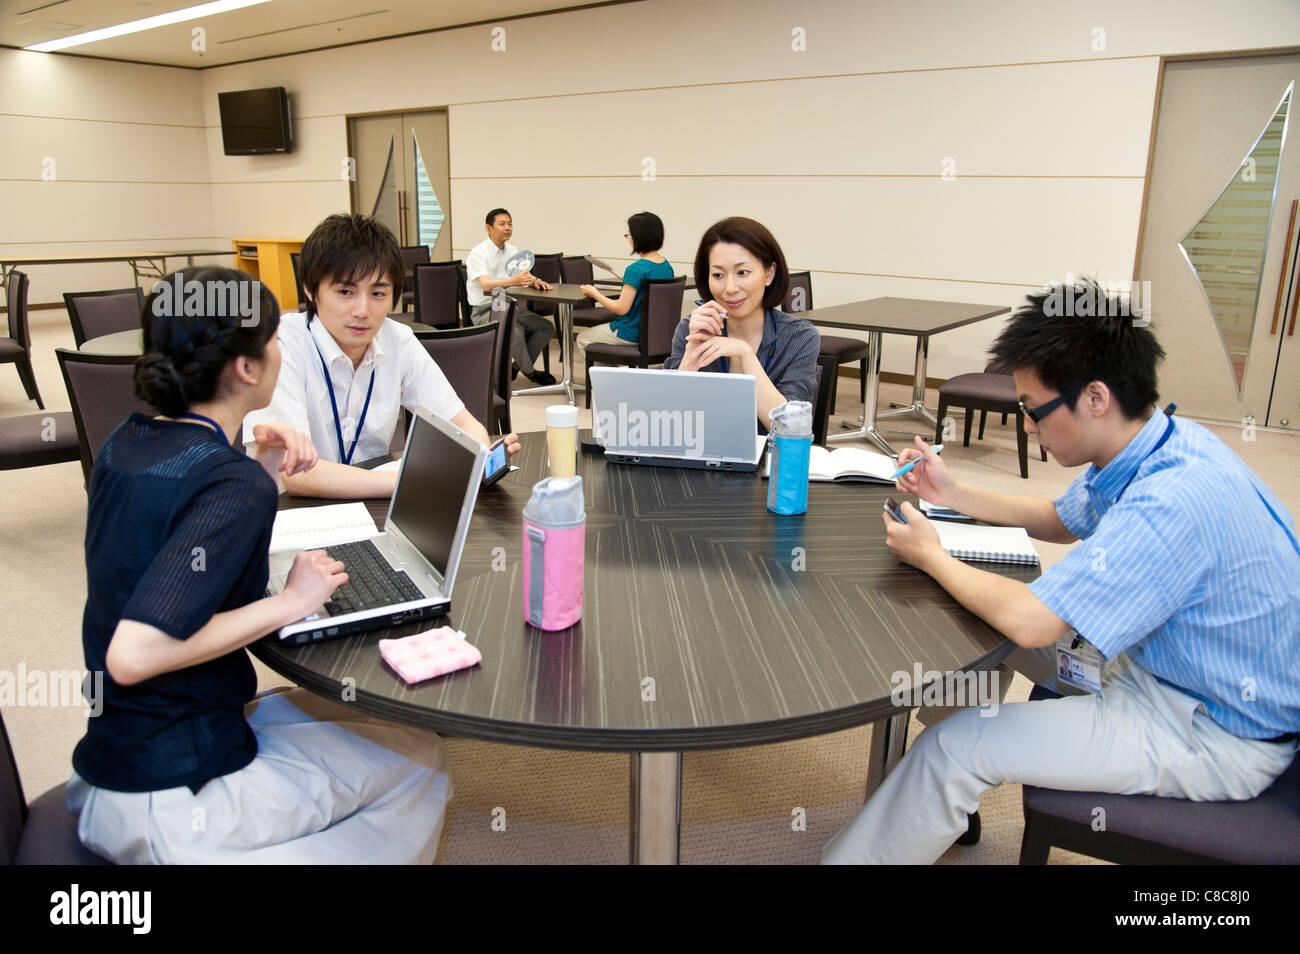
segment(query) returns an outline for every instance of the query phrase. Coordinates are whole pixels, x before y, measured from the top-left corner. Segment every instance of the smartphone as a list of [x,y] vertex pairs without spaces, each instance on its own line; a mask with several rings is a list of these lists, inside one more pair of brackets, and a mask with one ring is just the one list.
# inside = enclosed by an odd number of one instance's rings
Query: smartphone
[[505,437],[490,446],[488,458],[484,468],[482,481],[485,486],[495,483],[509,471],[509,459],[505,444]]
[[900,506],[894,498],[891,497],[886,500],[884,507],[886,513],[896,521],[906,525],[909,522],[901,510]]

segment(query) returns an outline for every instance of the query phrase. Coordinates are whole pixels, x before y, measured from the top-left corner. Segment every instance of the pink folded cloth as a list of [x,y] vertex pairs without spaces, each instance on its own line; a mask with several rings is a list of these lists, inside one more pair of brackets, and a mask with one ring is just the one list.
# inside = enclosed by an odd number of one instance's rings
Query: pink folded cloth
[[407,684],[413,684],[481,663],[481,654],[477,648],[467,642],[465,633],[445,626],[399,639],[381,639],[378,644],[382,657],[401,677]]

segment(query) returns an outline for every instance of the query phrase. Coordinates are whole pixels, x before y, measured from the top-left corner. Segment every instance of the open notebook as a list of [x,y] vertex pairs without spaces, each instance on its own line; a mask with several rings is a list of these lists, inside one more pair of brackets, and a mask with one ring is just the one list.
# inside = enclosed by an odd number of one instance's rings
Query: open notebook
[[[812,445],[809,455],[809,482],[859,482],[878,483],[891,485],[895,482],[893,476],[898,466],[895,458],[861,448],[845,447],[831,451],[821,445]],[[763,473],[764,478],[770,478],[771,456],[769,455]]]
[[1018,527],[1003,527],[971,525],[959,523],[932,523],[946,552],[960,559],[974,561],[1039,564],[1039,557],[1026,530]]

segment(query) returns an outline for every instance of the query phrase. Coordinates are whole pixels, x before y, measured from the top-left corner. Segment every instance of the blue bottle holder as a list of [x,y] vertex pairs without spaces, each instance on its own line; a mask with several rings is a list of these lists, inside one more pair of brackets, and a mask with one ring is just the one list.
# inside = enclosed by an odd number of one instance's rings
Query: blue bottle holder
[[770,449],[771,463],[768,492],[767,507],[772,512],[783,515],[795,515],[806,513],[809,481],[809,466],[812,435],[804,437],[788,436],[772,436]]

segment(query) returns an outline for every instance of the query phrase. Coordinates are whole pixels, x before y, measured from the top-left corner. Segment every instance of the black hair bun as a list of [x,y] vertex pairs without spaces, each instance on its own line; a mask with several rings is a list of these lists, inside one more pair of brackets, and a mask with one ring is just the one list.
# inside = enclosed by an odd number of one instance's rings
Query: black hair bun
[[137,397],[167,416],[175,417],[184,414],[190,403],[185,394],[184,383],[170,358],[157,351],[145,354],[135,362],[134,381],[134,390]]

